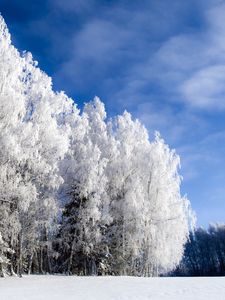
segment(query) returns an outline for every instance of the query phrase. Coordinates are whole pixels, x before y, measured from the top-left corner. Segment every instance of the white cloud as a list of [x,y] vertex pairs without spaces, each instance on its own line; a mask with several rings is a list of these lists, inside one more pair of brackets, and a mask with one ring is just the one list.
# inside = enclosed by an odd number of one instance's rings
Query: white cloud
[[225,65],[219,65],[217,66],[211,66],[207,68],[199,69],[201,70],[195,73],[181,85],[180,90],[184,97],[184,100],[193,107],[204,108],[225,109]]
[[223,4],[210,9],[204,13],[206,25],[204,31],[200,30],[194,32],[173,37],[166,41],[155,54],[155,59],[153,64],[155,68],[156,72],[155,80],[159,80],[165,90],[174,93],[173,101],[181,101],[192,108],[203,109],[225,109],[225,20],[225,5]]
[[[143,80],[144,85],[148,84],[147,78],[144,78],[143,74],[148,72],[148,61],[158,41],[169,34],[175,28],[179,22],[180,16],[179,12],[183,9],[178,0],[174,1],[172,5],[165,2],[150,5],[148,1],[143,1],[143,5],[140,5],[111,2],[101,6],[95,5],[93,9],[97,12],[84,20],[81,26],[70,39],[67,47],[68,51],[65,61],[61,64],[60,69],[55,76],[67,85],[72,85],[81,90],[87,89],[87,85],[92,84],[97,81],[96,78],[100,81],[101,87],[106,90],[110,86],[113,90],[114,98],[118,95],[124,95],[124,101],[132,102],[128,98],[133,90],[134,84]],[[146,67],[142,75],[136,71],[142,64]],[[65,6],[67,8],[73,5],[73,1],[66,1]],[[173,13],[178,16],[173,19]],[[73,7],[70,11],[73,12]]]

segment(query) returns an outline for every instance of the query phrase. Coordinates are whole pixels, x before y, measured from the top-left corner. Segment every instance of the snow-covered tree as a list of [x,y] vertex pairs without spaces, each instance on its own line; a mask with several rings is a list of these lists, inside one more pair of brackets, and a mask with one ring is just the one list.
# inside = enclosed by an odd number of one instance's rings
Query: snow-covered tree
[[151,276],[171,270],[178,264],[183,252],[183,247],[188,235],[188,215],[189,201],[180,195],[179,157],[164,142],[158,134],[153,142],[149,140],[148,132],[138,120],[133,121],[131,115],[127,112],[108,121],[106,115],[104,104],[96,97],[89,103],[85,104],[83,111],[79,111],[73,101],[62,92],[57,93],[53,91],[51,78],[39,69],[30,52],[19,53],[11,43],[10,35],[2,17],[0,17],[0,221],[0,231],[5,244],[12,250],[6,255],[9,262],[11,273],[51,272],[56,271],[80,274],[122,274]]
[[97,98],[91,103],[87,104],[81,117],[76,120],[76,127],[72,123],[71,142],[70,149],[62,164],[65,171],[64,183],[64,189],[67,197],[65,208],[63,212],[63,221],[61,231],[65,243],[64,247],[69,253],[67,265],[69,274],[74,271],[85,274],[97,274],[100,262],[100,257],[104,247],[102,244],[102,231],[106,223],[108,222],[107,207],[106,183],[107,179],[104,172],[107,162],[99,147],[102,140],[108,138],[105,136],[106,126],[104,119],[105,113],[101,102]]
[[7,270],[9,263],[9,259],[7,257],[8,254],[13,252],[12,251],[8,246],[7,244],[3,239],[1,233],[0,234],[0,277],[4,277],[7,271]]
[[109,230],[109,235],[111,238],[111,251],[115,256],[114,262],[117,262],[116,273],[122,274],[155,275],[164,272],[173,268],[179,263],[183,253],[183,247],[188,235],[188,200],[181,197],[179,188],[180,186],[180,178],[177,172],[179,165],[179,159],[175,152],[169,150],[168,146],[164,144],[163,140],[157,134],[154,142],[150,143],[146,129],[141,125],[139,121],[132,121],[130,114],[125,112],[124,115],[117,118],[112,126],[115,129],[113,133],[117,147],[117,154],[109,166],[109,189],[111,200],[111,205],[110,207],[113,221]]
[[68,149],[69,142],[66,132],[66,126],[62,120],[65,113],[71,109],[72,103],[63,93],[55,94],[52,90],[50,78],[37,68],[29,53],[20,54],[11,44],[10,37],[3,19],[0,18],[0,51],[1,55],[0,72],[1,81],[0,98],[0,145],[1,192],[2,209],[6,219],[4,227],[9,219],[10,223],[8,230],[2,231],[5,239],[13,249],[16,257],[14,265],[18,273],[22,273],[24,255],[33,258],[35,247],[40,249],[40,241],[47,242],[46,232],[52,231],[52,221],[58,211],[57,192],[62,180],[58,168],[58,164]]

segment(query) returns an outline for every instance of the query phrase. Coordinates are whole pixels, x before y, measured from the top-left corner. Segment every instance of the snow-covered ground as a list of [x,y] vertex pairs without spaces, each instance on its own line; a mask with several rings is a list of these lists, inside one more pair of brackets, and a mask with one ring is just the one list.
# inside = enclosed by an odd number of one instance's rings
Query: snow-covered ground
[[152,278],[118,277],[91,277],[43,276],[39,276],[25,276],[22,278],[4,278],[0,279],[0,299],[3,300],[37,300],[87,300],[133,300],[152,299],[159,300],[163,299],[176,300],[225,300],[225,277],[193,278]]

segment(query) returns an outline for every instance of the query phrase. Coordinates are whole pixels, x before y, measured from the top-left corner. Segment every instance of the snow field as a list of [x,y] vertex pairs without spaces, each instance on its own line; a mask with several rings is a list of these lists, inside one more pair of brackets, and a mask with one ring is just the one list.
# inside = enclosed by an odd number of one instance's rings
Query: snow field
[[191,277],[187,278],[183,277],[161,278],[120,277],[89,277],[36,275],[31,275],[22,277],[24,278],[12,277],[4,278],[0,279],[0,299],[3,300],[90,300],[158,300],[164,299],[171,300],[225,300],[225,277]]

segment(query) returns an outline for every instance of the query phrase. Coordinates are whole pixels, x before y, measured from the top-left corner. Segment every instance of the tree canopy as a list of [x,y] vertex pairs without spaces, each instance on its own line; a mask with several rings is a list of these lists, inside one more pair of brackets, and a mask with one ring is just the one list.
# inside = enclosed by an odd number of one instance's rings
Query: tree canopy
[[66,96],[64,92],[53,92],[51,78],[39,69],[31,54],[27,52],[20,53],[11,43],[10,35],[4,20],[0,16],[0,235],[0,257],[1,271],[20,274],[25,273],[62,272],[70,274],[122,274],[152,276],[167,272],[175,268],[180,261],[188,235],[190,215],[190,202],[180,194],[181,177],[178,172],[180,161],[174,150],[170,150],[157,132],[154,141],[150,141],[147,130],[138,120],[134,120],[128,112],[108,120],[104,105],[97,96],[80,111],[73,100]]

